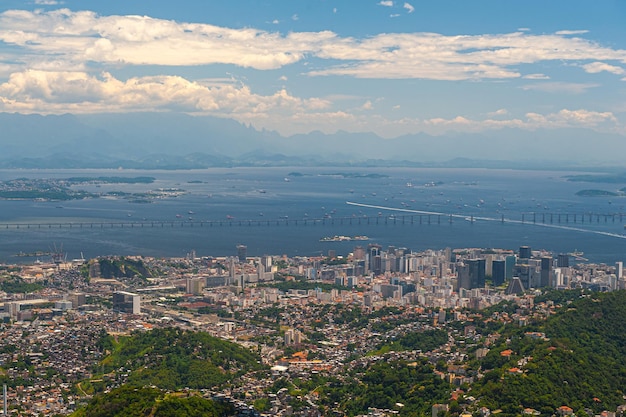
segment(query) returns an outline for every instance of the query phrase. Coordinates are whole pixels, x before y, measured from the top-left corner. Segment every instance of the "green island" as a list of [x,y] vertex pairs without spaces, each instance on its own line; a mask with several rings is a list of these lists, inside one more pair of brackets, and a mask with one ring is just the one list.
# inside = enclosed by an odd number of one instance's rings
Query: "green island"
[[590,197],[603,197],[607,196],[612,197],[623,196],[624,194],[623,192],[617,193],[619,192],[614,192],[610,191],[595,189],[584,189],[586,190],[581,190],[576,193],[577,196]]
[[150,184],[154,182],[156,178],[147,176],[133,177],[105,176],[101,176],[97,177],[70,177],[66,179],[60,181],[65,181],[69,183],[76,184],[84,184],[86,183],[97,184]]
[[603,183],[609,183],[613,184],[626,183],[626,173],[618,173],[614,174],[586,174],[570,175],[562,177],[568,180],[566,181],[575,182]]
[[21,178],[10,180],[0,181],[0,199],[15,200],[67,201],[72,200],[100,198],[121,198],[137,203],[151,203],[155,198],[174,197],[186,191],[178,189],[163,189],[140,193],[131,193],[119,191],[109,191],[101,193],[97,193],[76,189],[82,185],[94,185],[99,186],[103,184],[152,184],[156,178],[143,176],[139,177],[129,177],[101,176],[99,177],[81,177],[59,178],[37,179]]

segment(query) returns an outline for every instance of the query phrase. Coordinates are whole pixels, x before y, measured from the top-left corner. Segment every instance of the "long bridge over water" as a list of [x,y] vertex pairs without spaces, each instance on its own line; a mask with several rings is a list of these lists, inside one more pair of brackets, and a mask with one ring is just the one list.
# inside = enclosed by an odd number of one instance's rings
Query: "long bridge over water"
[[[480,215],[452,214],[418,211],[402,209],[392,209],[402,214],[385,214],[337,217],[305,218],[295,219],[284,217],[273,219],[260,218],[256,219],[192,220],[140,220],[70,221],[28,222],[10,222],[0,223],[0,230],[59,229],[68,229],[123,228],[127,229],[158,228],[248,227],[340,225],[423,225],[453,223],[458,220],[473,223],[479,221],[486,221],[506,223],[549,225],[575,225],[613,223],[622,224],[626,218],[626,213],[611,213],[607,214],[591,213],[560,213],[528,212],[519,214],[517,218],[506,217],[502,214],[498,217],[487,217]],[[383,209],[385,207],[369,206]]]

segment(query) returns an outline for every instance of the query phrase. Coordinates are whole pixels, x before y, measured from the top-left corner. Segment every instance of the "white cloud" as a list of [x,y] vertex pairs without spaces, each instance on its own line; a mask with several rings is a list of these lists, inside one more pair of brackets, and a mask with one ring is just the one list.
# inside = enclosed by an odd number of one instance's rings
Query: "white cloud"
[[21,63],[23,69],[49,69],[52,61],[57,70],[81,70],[92,63],[106,69],[132,65],[186,66],[191,65],[229,64],[261,70],[277,69],[312,57],[345,62],[313,71],[309,75],[344,75],[362,78],[465,80],[518,78],[522,76],[516,66],[551,61],[557,65],[583,61],[614,61],[626,63],[626,51],[606,47],[580,38],[557,35],[533,35],[520,32],[507,34],[449,36],[432,33],[386,33],[364,38],[343,38],[330,31],[310,32],[291,32],[285,35],[251,28],[233,29],[204,24],[184,23],[141,16],[101,16],[89,11],[74,12],[67,9],[48,11],[11,10],[0,13],[0,41],[14,47],[0,51],[0,61]]
[[314,52],[320,42],[326,42],[337,35],[330,32],[302,33],[292,33],[284,37],[279,34],[247,28],[241,29],[231,29],[203,24],[180,23],[138,16],[113,16],[101,17],[91,12],[72,12],[66,9],[49,12],[8,11],[0,14],[0,41],[22,48],[11,57],[7,51],[0,59],[18,58],[30,68],[38,68],[36,63],[46,60],[64,61],[71,65],[77,62],[97,62],[116,66],[125,65],[202,65],[216,63],[229,64],[260,69],[273,69],[297,62],[307,53]]
[[407,10],[408,13],[413,13],[415,9],[412,5],[406,2],[405,2],[403,6],[403,8]]
[[605,71],[617,75],[621,75],[626,73],[625,69],[621,67],[615,66],[602,62],[595,62],[587,64],[581,66],[588,73],[597,73]]
[[336,14],[337,12],[337,8],[333,8],[333,13]]
[[504,109],[498,109],[498,110],[488,113],[488,116],[492,117],[497,116],[502,116],[507,115],[509,114],[508,110]]
[[589,32],[588,30],[563,30],[555,32],[556,35],[563,35],[567,36],[568,35],[572,35],[585,34]]
[[393,7],[394,3],[392,0],[381,0],[378,4],[378,5],[388,7]]
[[82,113],[132,111],[149,111],[170,110],[232,117],[239,119],[245,114],[267,114],[272,112],[290,114],[307,111],[318,111],[329,107],[329,102],[317,98],[303,99],[292,96],[284,89],[267,96],[255,95],[247,86],[230,84],[224,82],[212,84],[192,82],[178,76],[155,76],[131,78],[125,81],[119,80],[107,72],[96,76],[81,72],[59,72],[30,70],[11,75],[8,81],[0,85],[0,111],[15,111],[27,113]]
[[516,29],[521,32],[528,32],[532,29],[526,27],[523,27]]
[[293,14],[295,15],[292,15],[291,19],[294,21],[295,21],[299,20],[299,16],[297,14]]
[[63,2],[62,1],[50,0],[34,0],[34,4],[39,5],[56,5],[63,4]]
[[617,123],[616,117],[610,112],[599,112],[584,110],[585,109],[573,110],[564,109],[556,113],[542,115],[534,113],[526,113],[528,124],[540,127],[552,128],[573,127],[582,127],[593,128],[606,123]]
[[545,80],[550,79],[550,77],[544,74],[539,73],[535,73],[533,74],[528,74],[523,76],[522,78],[526,79],[537,80]]
[[612,112],[598,112],[581,109],[575,110],[564,109],[557,112],[548,114],[528,113],[522,118],[495,119],[490,117],[482,120],[473,119],[462,116],[457,116],[452,118],[410,119],[397,120],[397,126],[410,132],[421,131],[432,134],[440,134],[451,131],[468,132],[477,132],[507,128],[514,128],[526,130],[571,128],[585,128],[602,131],[616,131],[620,125]]
[[302,113],[286,118],[268,120],[257,118],[256,125],[290,134],[304,131],[321,130],[327,133],[343,130],[354,132],[372,131],[383,137],[390,138],[402,135],[422,132],[434,135],[439,135],[448,132],[480,132],[510,128],[522,129],[532,131],[540,129],[583,128],[606,132],[620,132],[620,125],[612,112],[596,112],[582,109],[576,110],[563,109],[557,112],[544,114],[530,113],[518,118],[513,117],[507,118],[502,115],[497,118],[476,119],[461,115],[450,118],[433,117],[428,119],[406,118],[392,120],[373,113],[353,114],[339,111]]
[[336,39],[333,45],[324,44],[324,49],[317,53],[318,57],[356,62],[315,71],[312,75],[346,75],[362,78],[414,78],[448,80],[487,79],[501,79],[522,77],[515,66],[546,61],[561,62],[595,59],[599,58],[626,61],[626,51],[606,48],[579,38],[566,38],[554,35],[529,35],[523,34],[448,36],[430,33],[409,33],[407,34],[382,34],[361,40],[345,39]]
[[148,111],[180,111],[192,114],[204,114],[232,118],[262,128],[272,129],[287,134],[313,130],[322,126],[325,131],[330,132],[340,129],[351,131],[371,130],[383,136],[422,132],[437,134],[447,131],[480,131],[512,127],[530,130],[541,128],[554,129],[572,127],[606,130],[614,129],[620,124],[612,112],[599,112],[582,109],[573,110],[564,109],[554,113],[544,114],[529,112],[522,118],[508,118],[509,112],[505,109],[499,109],[489,114],[487,119],[479,120],[463,116],[450,118],[410,119],[391,120],[375,114],[358,112],[373,109],[373,103],[367,99],[353,114],[343,111],[333,110],[328,99],[314,98],[304,99],[293,96],[283,89],[266,96],[253,93],[249,87],[229,78],[204,80],[204,82],[193,82],[177,76],[161,76],[139,77],[121,80],[106,72],[96,76],[81,72],[60,72],[31,70],[12,74],[8,80],[0,85],[0,111],[43,114]]
[[545,83],[528,84],[521,87],[522,89],[527,90],[541,91],[551,93],[562,93],[579,94],[587,92],[588,89],[593,88],[599,87],[599,84],[589,83],[578,83],[556,82],[547,82]]
[[390,14],[390,18],[393,18],[400,17],[400,14]]

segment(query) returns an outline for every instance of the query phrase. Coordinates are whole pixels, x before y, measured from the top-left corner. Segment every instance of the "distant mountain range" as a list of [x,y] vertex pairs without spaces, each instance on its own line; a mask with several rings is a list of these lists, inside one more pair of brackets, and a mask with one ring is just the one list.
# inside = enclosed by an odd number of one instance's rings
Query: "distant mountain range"
[[329,135],[318,131],[285,137],[271,131],[260,131],[229,119],[170,113],[146,113],[79,115],[29,115],[0,113],[0,168],[100,168],[181,169],[240,166],[444,166],[500,168],[544,168],[594,166],[621,166],[621,156],[626,154],[626,137],[615,134],[605,134],[583,129],[536,130],[504,129],[477,134],[453,133],[434,137],[423,133],[386,139],[371,133],[352,133],[341,131]]

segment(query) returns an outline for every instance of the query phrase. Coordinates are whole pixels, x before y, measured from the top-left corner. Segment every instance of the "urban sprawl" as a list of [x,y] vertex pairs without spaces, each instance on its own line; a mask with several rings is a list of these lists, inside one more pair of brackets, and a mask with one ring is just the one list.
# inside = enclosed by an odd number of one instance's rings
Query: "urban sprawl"
[[[506,300],[517,306],[512,312],[495,313],[489,319],[524,326],[528,321],[551,315],[555,307],[551,302],[534,302],[535,296],[547,288],[610,291],[626,288],[621,261],[613,265],[586,263],[581,253],[555,254],[523,246],[515,250],[474,248],[416,251],[372,244],[354,247],[352,253],[341,255],[331,250],[325,257],[248,256],[245,245],[234,247],[232,257],[205,257],[190,253],[185,258],[109,257],[68,261],[61,256],[28,264],[0,264],[3,286],[0,332],[0,367],[11,382],[5,392],[5,413],[24,416],[67,415],[91,398],[83,382],[95,378],[98,364],[106,353],[95,344],[103,333],[119,336],[168,326],[207,332],[260,353],[263,364],[271,370],[272,378],[261,379],[243,376],[222,390],[202,393],[207,396],[221,395],[235,400],[243,415],[323,415],[314,392],[302,393],[296,413],[286,388],[270,390],[276,378],[305,379],[314,374],[333,375],[349,363],[356,366],[381,360],[426,358],[433,363],[447,364],[432,371],[451,384],[450,398],[464,396],[462,413],[489,415],[490,410],[473,408],[473,399],[463,388],[482,375],[465,371],[463,360],[486,355],[497,334],[477,335],[473,320],[476,313]],[[443,345],[428,351],[416,350],[375,352],[380,343],[408,332],[444,329],[450,334]],[[367,325],[355,327],[331,312],[358,310],[369,317]],[[123,385],[132,370],[120,369],[113,374],[101,376],[109,389]],[[396,415],[403,404],[396,404],[395,410],[370,408],[367,415]],[[386,327],[387,315],[370,315],[376,311],[390,312],[401,324]],[[265,410],[256,412],[251,405],[260,399],[267,400]],[[433,416],[447,410],[448,404],[433,404]],[[543,338],[543,334],[530,333],[528,337]],[[563,404],[562,414],[569,414],[567,404]]]

